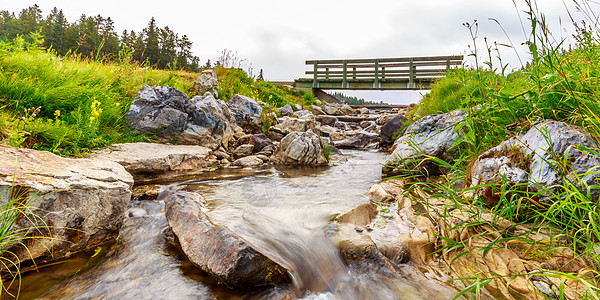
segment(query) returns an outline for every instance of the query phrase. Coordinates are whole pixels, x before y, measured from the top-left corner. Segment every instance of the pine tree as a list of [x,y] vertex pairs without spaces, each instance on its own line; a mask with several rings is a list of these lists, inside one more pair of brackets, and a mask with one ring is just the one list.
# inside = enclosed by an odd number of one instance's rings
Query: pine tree
[[32,32],[35,32],[41,29],[40,23],[42,19],[42,12],[37,4],[34,5],[22,10],[19,14],[19,20],[20,34],[26,35]]
[[143,33],[144,35],[143,41],[144,47],[142,54],[144,60],[147,60],[150,65],[156,65],[160,58],[159,41],[157,29],[156,24],[154,17],[152,17],[148,24],[148,27],[144,29]]

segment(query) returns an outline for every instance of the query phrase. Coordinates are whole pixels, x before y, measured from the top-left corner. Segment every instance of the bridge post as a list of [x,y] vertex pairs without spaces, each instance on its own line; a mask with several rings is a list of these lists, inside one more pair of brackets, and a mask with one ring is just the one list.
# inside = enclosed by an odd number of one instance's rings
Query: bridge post
[[314,64],[313,85],[312,87],[314,88],[318,88],[318,70],[318,61],[316,60],[315,59]]
[[375,60],[375,69],[374,88],[377,89],[379,88],[379,60]]
[[414,78],[415,74],[414,69],[413,58],[410,58],[409,61],[409,77],[408,88],[413,88],[414,86]]
[[343,65],[343,75],[342,88],[347,88],[347,61],[344,60]]

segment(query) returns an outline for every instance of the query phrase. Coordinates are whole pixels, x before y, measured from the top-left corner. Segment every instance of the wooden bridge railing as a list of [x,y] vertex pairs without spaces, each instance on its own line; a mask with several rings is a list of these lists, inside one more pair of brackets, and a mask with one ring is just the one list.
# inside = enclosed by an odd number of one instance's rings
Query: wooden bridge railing
[[457,56],[414,57],[400,58],[358,59],[332,60],[309,60],[305,63],[312,66],[312,70],[305,72],[313,78],[304,78],[296,80],[296,86],[306,88],[335,89],[376,89],[380,90],[393,89],[421,89],[426,88],[436,79],[442,76],[452,67],[462,65],[463,55]]

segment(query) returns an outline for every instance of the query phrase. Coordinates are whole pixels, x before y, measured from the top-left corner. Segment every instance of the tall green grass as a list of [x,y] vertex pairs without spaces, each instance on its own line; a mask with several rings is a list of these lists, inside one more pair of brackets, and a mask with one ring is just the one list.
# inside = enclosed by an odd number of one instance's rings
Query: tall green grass
[[[538,271],[536,275],[560,278],[581,284],[586,292],[581,299],[600,299],[600,210],[595,192],[600,190],[600,183],[588,184],[583,178],[588,175],[597,176],[600,170],[595,168],[582,175],[570,171],[570,161],[561,157],[551,162],[556,170],[562,170],[562,184],[535,191],[528,188],[529,183],[516,185],[509,184],[505,178],[499,182],[470,187],[458,192],[451,187],[458,179],[470,184],[469,165],[483,152],[528,129],[539,119],[552,119],[583,127],[600,144],[600,34],[593,30],[598,24],[578,26],[574,37],[577,42],[567,51],[563,41],[553,41],[543,14],[536,9],[535,2],[525,1],[528,7],[526,15],[530,23],[530,39],[525,42],[529,47],[533,60],[521,69],[506,75],[504,66],[494,69],[491,61],[483,63],[489,68],[479,67],[453,70],[433,85],[429,94],[424,97],[412,114],[415,118],[431,114],[443,113],[458,109],[466,109],[471,113],[456,128],[462,135],[456,145],[459,155],[457,163],[452,165],[435,158],[430,159],[450,170],[451,175],[441,182],[415,183],[413,187],[423,188],[433,197],[441,197],[450,201],[446,208],[447,212],[458,209],[471,215],[468,220],[457,225],[450,230],[486,232],[481,225],[489,223],[481,219],[482,212],[490,212],[502,219],[527,226],[529,231],[517,233],[512,229],[495,228],[502,238],[486,246],[473,248],[469,240],[461,241],[440,237],[444,241],[438,251],[445,253],[456,252],[459,256],[474,251],[488,252],[511,244],[526,243],[531,248],[522,259],[539,259],[552,254],[557,247],[571,247],[578,257],[588,261],[590,269],[575,274],[557,270]],[[481,289],[497,276],[493,273],[483,277],[462,278],[469,284],[460,294],[478,298]],[[499,201],[490,205],[474,191],[490,188]],[[552,232],[549,241],[542,243],[530,237],[543,232]],[[579,147],[585,154],[600,157],[600,149]],[[574,1],[579,5],[587,5],[581,1]],[[414,198],[420,203],[427,200]]]
[[[76,55],[68,54],[64,57],[57,56],[53,51],[40,48],[42,37],[35,33],[29,38],[17,37],[13,41],[0,43],[0,143],[15,146],[47,150],[63,155],[78,155],[91,149],[103,147],[112,143],[147,139],[128,134],[124,117],[136,92],[145,84],[152,86],[168,85],[188,94],[198,74],[174,70],[155,70],[133,62],[127,52],[122,52],[117,61],[107,62],[100,59],[89,59]],[[314,100],[311,96],[250,78],[244,71],[237,69],[216,68],[220,82],[219,94],[222,99],[227,100],[234,94],[242,94],[275,106],[294,103],[307,104]]]

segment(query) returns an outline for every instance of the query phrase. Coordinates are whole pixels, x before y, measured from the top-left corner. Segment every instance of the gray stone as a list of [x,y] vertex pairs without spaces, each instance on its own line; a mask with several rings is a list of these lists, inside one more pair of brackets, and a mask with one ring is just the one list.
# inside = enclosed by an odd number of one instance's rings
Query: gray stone
[[245,144],[238,146],[233,152],[233,157],[237,159],[252,155],[254,148],[255,147],[251,144]]
[[317,130],[320,134],[322,136],[328,137],[339,130],[331,126],[325,125],[322,126],[317,128]]
[[321,115],[325,115],[325,113],[320,107],[315,105],[311,105],[310,107],[310,111],[315,115],[317,116]]
[[282,116],[288,116],[292,114],[293,114],[293,112],[292,107],[288,104],[280,108],[277,108],[277,110],[280,114]]
[[383,176],[404,175],[431,175],[442,174],[445,170],[438,165],[426,157],[431,156],[439,158],[447,162],[453,162],[455,151],[452,147],[455,141],[459,139],[459,134],[455,130],[455,125],[462,121],[467,112],[460,110],[442,114],[425,116],[409,126],[405,132],[405,134],[397,139],[394,144],[395,149],[392,154],[388,157],[382,170]]
[[40,266],[49,261],[63,258],[77,252],[92,249],[117,237],[125,216],[125,212],[131,199],[131,189],[133,185],[133,177],[120,165],[110,161],[94,159],[71,159],[59,157],[49,152],[14,148],[0,144],[0,203],[7,203],[10,199],[29,204],[24,217],[19,218],[12,228],[10,233],[19,232],[30,237],[42,236],[42,238],[25,240],[26,248],[19,244],[7,244],[3,246],[7,253],[14,253],[18,260],[11,255],[9,259],[15,263],[33,260]]
[[335,116],[321,115],[317,115],[315,119],[323,125],[333,125],[338,121],[336,117]]
[[237,159],[233,162],[234,167],[235,166],[244,167],[257,167],[263,165],[264,161],[262,157],[253,155],[252,156],[248,156]]
[[341,113],[345,115],[350,115],[355,114],[355,110],[350,106],[346,104],[340,108]]
[[[472,182],[476,185],[500,181],[504,176],[510,184],[529,183],[529,189],[540,191],[556,185],[564,184],[562,177],[558,171],[564,169],[558,166],[556,159],[563,160],[566,156],[569,161],[566,172],[582,176],[581,180],[592,186],[599,176],[589,171],[594,171],[600,164],[600,158],[577,147],[581,146],[591,148],[597,147],[596,142],[585,132],[579,127],[551,120],[536,123],[525,133],[518,137],[507,140],[482,154],[475,162],[471,170]],[[596,198],[599,191],[593,190],[592,193]]]
[[361,113],[359,114],[368,115],[370,114],[370,110],[368,108],[364,107],[362,108],[360,108],[359,112]]
[[95,159],[110,160],[123,166],[133,177],[137,183],[150,180],[170,178],[195,172],[207,170],[214,167],[218,164],[217,159],[213,154],[211,150],[205,147],[189,145],[167,145],[152,143],[141,143],[135,143],[115,144],[106,149],[95,152],[90,157]]
[[237,125],[241,127],[245,130],[251,132],[261,128],[262,124],[261,116],[262,114],[262,109],[258,103],[255,100],[245,96],[236,94],[227,102],[227,105],[231,111],[236,121]]
[[248,242],[226,227],[213,224],[203,212],[204,207],[202,198],[199,194],[181,191],[167,191],[159,197],[165,202],[165,214],[170,226],[187,258],[195,265],[223,284],[230,288],[255,288],[263,285],[289,283],[291,279],[286,269],[263,254]]
[[[294,111],[293,115],[299,118],[302,118],[313,114],[310,111],[306,110],[300,110],[295,112]],[[310,117],[309,118],[310,120]]]
[[279,123],[274,126],[276,131],[285,133],[294,132],[303,132],[309,130],[316,129],[316,122],[313,120],[308,120],[297,118],[283,117],[279,119]]
[[222,145],[228,147],[229,143],[233,140],[235,126],[235,121],[231,112],[226,104],[222,100],[216,99],[211,93],[206,93],[203,97],[196,96],[189,100],[193,107],[189,114],[189,120],[185,129],[178,137],[178,143],[182,144],[199,145],[207,147],[214,150]]
[[384,124],[381,128],[380,136],[382,141],[386,144],[392,144],[394,141],[394,137],[396,134],[396,137],[400,136],[404,133],[398,131],[402,128],[402,122],[407,121],[406,117],[400,115],[396,115],[396,116]]
[[338,107],[330,104],[326,105],[324,105],[323,104],[322,109],[326,114],[331,115],[343,115],[343,114]]
[[277,154],[277,161],[281,164],[304,165],[314,166],[325,165],[328,163],[323,152],[323,148],[319,137],[311,131],[306,132],[293,132],[291,133],[281,140],[280,148]]
[[273,142],[265,135],[261,133],[260,134],[256,134],[252,135],[251,139],[251,143],[253,144],[255,153],[256,152],[260,152],[264,148],[268,146],[273,146]]
[[202,71],[200,76],[195,80],[191,89],[191,92],[196,95],[203,95],[207,92],[210,92],[216,98],[218,98],[218,91],[219,83],[215,71],[211,69]]
[[302,107],[298,104],[294,104],[294,107],[296,111],[301,110],[302,110]]
[[336,138],[333,143],[335,147],[342,149],[357,148],[364,148],[371,144],[380,142],[379,136],[376,134],[363,131],[353,130],[355,131],[349,131],[342,133],[343,139],[339,137]]

